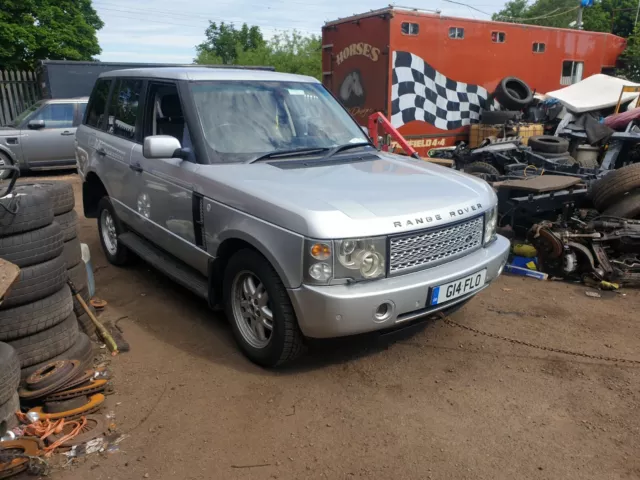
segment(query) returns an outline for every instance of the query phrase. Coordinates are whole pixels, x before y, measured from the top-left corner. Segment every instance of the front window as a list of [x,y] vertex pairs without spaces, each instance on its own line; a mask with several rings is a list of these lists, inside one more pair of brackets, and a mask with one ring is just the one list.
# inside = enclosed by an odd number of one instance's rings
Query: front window
[[191,84],[191,90],[212,160],[216,162],[236,162],[249,161],[267,153],[302,148],[330,148],[345,144],[369,142],[362,130],[322,85],[313,83],[252,81],[214,82],[199,82]]
[[75,104],[73,103],[49,103],[38,112],[37,114],[30,118],[30,121],[39,120],[43,120],[45,124],[45,128],[73,128]]
[[42,101],[38,101],[15,118],[12,122],[8,124],[8,126],[16,128],[31,115],[37,110],[39,109],[44,102]]

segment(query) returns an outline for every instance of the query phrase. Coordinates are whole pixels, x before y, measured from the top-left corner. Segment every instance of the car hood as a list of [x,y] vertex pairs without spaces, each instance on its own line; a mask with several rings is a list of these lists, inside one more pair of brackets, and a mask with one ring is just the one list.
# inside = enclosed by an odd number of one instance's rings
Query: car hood
[[202,166],[199,173],[211,183],[200,193],[227,205],[300,234],[316,238],[339,238],[381,235],[417,230],[474,217],[496,204],[496,196],[490,186],[481,179],[424,161],[383,153],[365,155],[364,159],[355,157],[338,164],[308,166],[299,161],[267,163]]

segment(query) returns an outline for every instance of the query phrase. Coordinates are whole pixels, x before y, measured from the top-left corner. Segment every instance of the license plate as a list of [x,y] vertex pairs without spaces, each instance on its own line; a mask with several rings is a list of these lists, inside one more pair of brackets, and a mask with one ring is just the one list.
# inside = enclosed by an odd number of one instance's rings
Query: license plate
[[445,303],[480,289],[485,285],[486,277],[486,269],[468,276],[443,285],[437,286],[432,288],[429,305],[433,306]]

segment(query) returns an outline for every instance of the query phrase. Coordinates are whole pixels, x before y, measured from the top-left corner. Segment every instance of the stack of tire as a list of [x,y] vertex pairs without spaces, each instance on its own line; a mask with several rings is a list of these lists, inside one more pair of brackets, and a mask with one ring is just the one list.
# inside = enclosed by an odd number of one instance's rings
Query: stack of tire
[[[51,186],[19,185],[8,195],[0,199],[0,257],[21,267],[20,274],[0,305],[0,340],[14,347],[19,359],[22,379],[38,368],[43,364],[53,359],[74,359],[89,363],[92,356],[92,346],[88,335],[79,332],[78,323],[74,310],[74,303],[67,281],[69,276],[66,259],[74,255],[69,250],[65,255],[65,247],[72,248],[64,239],[72,240],[71,227],[75,228],[75,219],[70,215],[68,195],[61,195],[61,191],[68,191],[66,186]],[[71,209],[73,206],[73,196],[71,196]]]
[[589,194],[592,201],[597,210],[604,215],[614,217],[634,219],[640,219],[640,163],[636,163],[619,169],[609,173],[605,176],[592,184]]
[[19,397],[17,391],[20,381],[20,363],[16,350],[7,344],[0,342],[0,435],[4,435],[6,431],[15,427],[19,423],[15,414],[20,407]]
[[547,159],[556,162],[572,165],[576,163],[575,159],[570,155],[569,148],[569,141],[560,137],[549,135],[530,136],[528,145],[534,153]]
[[[76,289],[95,315],[95,310],[89,305],[90,299],[86,266],[82,260],[82,254],[81,245],[77,234],[78,216],[74,209],[75,199],[73,188],[71,184],[64,182],[45,182],[39,183],[20,184],[37,190],[41,190],[50,194],[53,204],[54,221],[61,226],[64,241],[63,254],[69,278],[73,283]],[[77,317],[80,329],[90,337],[94,337],[96,332],[95,326],[78,301],[74,297],[74,312]]]
[[484,110],[481,115],[480,123],[490,125],[495,125],[504,124],[510,121],[519,121],[522,116],[522,110],[529,106],[533,101],[533,93],[528,85],[523,81],[515,77],[507,77],[502,79],[489,99],[492,102],[496,102],[502,107],[498,110]]

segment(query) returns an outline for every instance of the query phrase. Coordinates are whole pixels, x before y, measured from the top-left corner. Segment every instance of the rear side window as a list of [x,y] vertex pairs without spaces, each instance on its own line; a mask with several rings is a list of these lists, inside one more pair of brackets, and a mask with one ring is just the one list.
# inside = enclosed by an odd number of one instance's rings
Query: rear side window
[[546,44],[544,43],[534,43],[533,46],[533,52],[536,53],[544,53],[546,49]]
[[450,27],[449,30],[449,38],[452,39],[464,39],[464,28],[458,27]]
[[88,111],[86,117],[85,124],[92,127],[101,129],[105,122],[103,122],[107,104],[107,100],[112,81],[110,80],[98,80],[91,95]]
[[134,140],[136,136],[136,126],[138,115],[140,94],[142,89],[142,80],[130,79],[120,79],[115,87],[111,99],[111,104],[109,110],[108,133],[130,140]]
[[403,34],[408,35],[418,35],[419,31],[419,25],[416,23],[403,22],[401,25],[401,30]]

